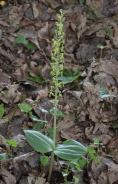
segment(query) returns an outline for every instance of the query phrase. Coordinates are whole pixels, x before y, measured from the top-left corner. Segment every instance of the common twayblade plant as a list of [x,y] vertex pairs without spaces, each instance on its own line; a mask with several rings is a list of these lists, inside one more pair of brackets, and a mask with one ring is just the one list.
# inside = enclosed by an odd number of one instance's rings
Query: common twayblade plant
[[33,148],[39,152],[44,153],[51,152],[51,157],[49,173],[48,177],[48,181],[50,181],[53,165],[54,159],[54,155],[55,155],[62,159],[67,160],[71,160],[82,157],[83,156],[87,153],[87,149],[80,143],[78,141],[72,140],[67,140],[62,143],[64,144],[56,144],[56,133],[57,123],[57,119],[58,115],[63,117],[63,113],[61,113],[58,109],[59,97],[62,96],[60,89],[63,85],[63,82],[59,82],[58,78],[63,75],[64,57],[64,39],[63,24],[65,19],[64,15],[66,11],[60,10],[60,14],[57,15],[58,20],[59,21],[55,23],[57,28],[55,32],[55,36],[52,40],[53,49],[52,56],[51,69],[52,67],[51,75],[52,73],[52,83],[50,91],[50,95],[54,97],[52,113],[54,119],[53,126],[53,139],[50,138],[36,131],[30,130],[24,130],[26,138],[29,143]]

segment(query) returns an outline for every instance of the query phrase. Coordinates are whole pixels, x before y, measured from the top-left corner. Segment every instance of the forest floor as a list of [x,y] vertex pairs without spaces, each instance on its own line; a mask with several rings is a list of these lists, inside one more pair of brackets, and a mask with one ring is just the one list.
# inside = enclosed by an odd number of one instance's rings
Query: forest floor
[[[64,56],[65,60],[64,67],[64,86],[62,89],[62,98],[59,102],[59,109],[65,114],[64,118],[58,118],[57,135],[57,143],[60,143],[67,139],[73,139],[78,141],[87,147],[90,146],[95,149],[96,155],[102,163],[100,164],[91,160],[80,172],[75,173],[78,179],[80,184],[118,184],[118,90],[118,4],[117,0],[86,0],[80,5],[81,0],[50,0],[28,1],[21,5],[19,1],[16,5],[13,1],[7,1],[3,7],[0,1],[1,6],[0,13],[0,119],[0,155],[1,161],[0,180],[0,184],[48,184],[46,179],[49,167],[48,165],[42,170],[40,162],[40,154],[35,151],[26,141],[23,130],[35,130],[51,136],[53,125],[52,115],[50,113],[46,114],[53,106],[53,97],[49,97],[50,83],[51,79],[50,68],[52,48],[52,40],[55,34],[55,23],[60,9],[66,10],[64,26],[64,33],[65,49]],[[54,163],[52,178],[49,184],[60,184],[65,182],[61,173],[63,169],[66,165],[66,161],[56,159]],[[31,104],[32,112],[38,119],[32,119],[29,114],[21,111],[18,104]],[[72,173],[68,178],[69,183],[74,183],[72,180]],[[94,144],[96,139],[99,144]],[[49,121],[45,124],[43,120]],[[40,118],[42,121],[37,122]],[[18,142],[17,146],[14,144]]]

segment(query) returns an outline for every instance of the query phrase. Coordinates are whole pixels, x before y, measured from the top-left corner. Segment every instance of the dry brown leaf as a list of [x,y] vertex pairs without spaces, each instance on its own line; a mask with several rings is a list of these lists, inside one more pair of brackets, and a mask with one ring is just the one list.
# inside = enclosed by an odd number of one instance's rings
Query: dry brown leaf
[[37,94],[36,100],[38,100],[48,97],[49,92],[48,88],[44,88],[46,89],[38,90],[37,92],[38,96]]
[[93,122],[98,123],[99,121],[95,115],[94,110],[90,107],[88,107],[89,117]]
[[56,1],[54,0],[49,1],[51,0],[46,0],[46,1],[49,5],[51,8],[52,9],[54,10],[55,9],[61,5]]
[[85,134],[87,138],[93,142],[94,137],[95,138],[97,138],[105,145],[107,145],[109,141],[110,141],[112,137],[110,135],[104,134],[93,134],[93,127],[88,128],[90,127],[86,127],[85,130]]
[[118,74],[117,69],[118,71],[118,65],[117,60],[113,58],[114,59],[106,60],[107,59],[102,60],[104,59],[100,60],[100,61],[99,65],[98,65],[93,68],[93,71],[97,73],[99,72],[103,72],[115,78],[117,81],[118,83]]
[[14,75],[16,76],[17,80],[26,80],[27,78],[28,65],[26,64],[22,64],[21,67],[19,67],[15,70]]
[[84,16],[81,12],[77,12],[75,13],[67,14],[67,21],[68,19],[70,23],[71,22],[77,26],[75,27],[79,30],[82,29],[86,26],[87,18],[85,14]]
[[5,182],[7,184],[16,184],[16,178],[6,169],[2,166],[1,171],[0,169],[0,174]]
[[[75,134],[75,128],[71,127],[69,129],[63,130],[61,132],[61,137],[65,139],[72,139],[77,140],[84,135],[82,134],[84,133],[79,133]],[[71,130],[71,131],[70,132],[70,130]]]
[[115,149],[118,149],[118,137],[114,138],[110,141],[110,142],[108,146],[109,148],[113,149],[117,148]]
[[2,96],[2,99],[6,98],[4,99],[7,100],[8,103],[14,103],[19,101],[22,95],[21,92],[18,91],[19,85],[17,84],[15,85],[10,85],[8,90],[5,94],[3,98]]
[[35,38],[33,38],[29,40],[33,43],[34,43],[35,46],[40,50],[41,50],[40,46],[37,39]]
[[46,22],[43,26],[43,27],[38,30],[37,33],[39,38],[44,39],[45,35],[46,36],[48,32],[48,22]]
[[108,171],[108,177],[111,184],[116,183],[114,182],[118,182],[118,165],[113,163],[109,168]]
[[96,123],[94,128],[93,133],[94,135],[99,129],[100,133],[105,134],[106,134],[110,131],[109,130],[110,125],[108,125],[101,123]]
[[39,3],[35,2],[34,2],[32,3],[31,3],[33,11],[34,18],[41,17],[42,15],[42,10]]
[[28,180],[28,184],[32,184],[32,182],[35,184],[45,184],[46,179],[41,177],[35,177],[35,176],[30,174],[27,178]]
[[[107,158],[103,157],[100,156],[99,158],[102,162],[103,163],[108,167],[107,178],[110,184],[113,184],[118,182],[118,174],[117,176],[118,169],[118,165],[116,164],[111,160]],[[101,184],[100,182],[99,184]]]
[[25,38],[36,39],[38,38],[38,36],[35,31],[27,29],[20,29],[18,32],[18,34],[23,35]]
[[107,86],[108,83],[112,85],[116,85],[114,84],[116,83],[114,78],[110,75],[107,74],[103,72],[99,72],[99,74],[95,75],[93,76],[95,77],[93,77],[95,81],[99,83],[100,85]]
[[1,88],[3,84],[3,87],[5,85],[6,86],[10,84],[11,83],[10,80],[11,77],[6,74],[1,71],[3,70],[0,70],[0,86]]
[[[70,115],[66,114],[66,115],[63,120],[58,123],[57,128],[57,133],[58,135],[61,131],[61,130],[68,129],[74,125],[74,120],[73,122],[70,118]],[[56,139],[59,139],[60,136],[59,135],[57,136],[58,138]]]
[[23,8],[22,6],[18,7],[19,6],[12,6],[12,8],[10,12],[9,13],[9,19],[12,25],[14,26],[19,25],[21,20],[22,20],[23,16],[24,13]]
[[10,61],[13,62],[15,59],[14,55],[10,52],[6,52],[6,50],[3,50],[0,46],[0,54],[2,55]]
[[51,79],[52,78],[51,73],[51,69],[49,65],[47,63],[42,69],[41,73],[43,73],[41,75],[44,80],[49,79]]
[[99,175],[98,180],[98,184],[108,184],[108,177],[106,172],[103,172]]

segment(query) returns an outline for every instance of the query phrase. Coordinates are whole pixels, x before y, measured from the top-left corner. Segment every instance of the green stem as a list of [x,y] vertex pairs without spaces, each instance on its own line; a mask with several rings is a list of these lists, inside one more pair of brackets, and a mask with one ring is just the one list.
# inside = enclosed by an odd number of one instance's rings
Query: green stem
[[48,180],[49,182],[51,177],[53,165],[54,157],[54,152],[52,151],[51,155],[51,159],[49,172],[48,176]]
[[[56,129],[57,115],[57,105],[55,102],[54,109],[54,123],[53,127],[54,131],[53,138],[53,150],[55,150],[56,142]],[[51,176],[53,167],[54,157],[54,151],[52,151],[51,156],[50,169],[49,170],[48,181],[50,181]],[[56,86],[55,94],[55,98],[54,101],[56,102],[58,98],[57,91],[58,91],[58,87]]]
[[102,56],[102,50],[101,48],[100,60],[101,60]]

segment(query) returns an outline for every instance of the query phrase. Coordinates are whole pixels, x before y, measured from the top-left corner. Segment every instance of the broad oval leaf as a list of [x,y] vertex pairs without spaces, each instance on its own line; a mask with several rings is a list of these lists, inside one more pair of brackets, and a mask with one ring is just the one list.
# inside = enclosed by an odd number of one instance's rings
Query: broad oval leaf
[[79,3],[82,5],[83,4],[85,0],[79,0]]
[[110,94],[109,94],[107,90],[104,86],[100,86],[99,97],[102,98],[107,98],[112,96],[113,97],[118,97],[116,95]]
[[4,106],[3,104],[0,104],[0,120],[3,116],[5,111]]
[[63,84],[67,84],[72,82],[76,80],[81,74],[80,72],[79,74],[72,76],[62,76],[58,77],[58,80],[63,82]]
[[8,154],[4,153],[2,154],[0,154],[0,160],[4,160],[8,158]]
[[[64,115],[57,107],[56,112],[56,116],[65,117],[65,113]],[[50,112],[54,117],[55,113],[55,109],[53,107],[51,110],[50,108]]]
[[42,108],[38,108],[44,113],[48,113],[47,114],[49,113],[46,109]]
[[37,151],[42,153],[46,153],[52,151],[53,149],[53,140],[42,134],[36,131],[32,130],[24,130],[24,131],[26,138],[26,139],[31,146]]
[[37,117],[33,115],[31,115],[30,118],[34,121],[47,123],[49,121],[42,120]]
[[42,78],[38,76],[33,76],[35,77],[29,77],[27,78],[30,82],[31,81],[39,83],[42,82]]
[[57,146],[54,151],[55,155],[56,155],[60,158],[66,160],[71,160],[82,157],[83,156],[87,153],[87,149],[80,143],[78,141],[72,140],[67,140],[65,141],[64,142],[64,143],[60,145],[57,145]]
[[18,106],[22,112],[26,112],[27,113],[31,111],[32,109],[31,105],[29,104],[27,104],[19,103]]

